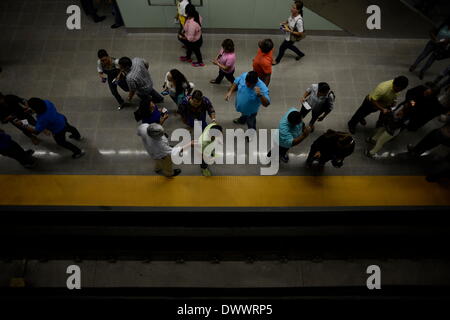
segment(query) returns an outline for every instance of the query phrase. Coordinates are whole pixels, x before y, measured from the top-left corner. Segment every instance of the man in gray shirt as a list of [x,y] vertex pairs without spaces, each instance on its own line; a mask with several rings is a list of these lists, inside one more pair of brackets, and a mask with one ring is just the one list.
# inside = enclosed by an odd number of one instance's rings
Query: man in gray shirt
[[129,88],[129,95],[128,99],[130,102],[136,93],[143,100],[149,98],[150,96],[155,103],[160,103],[164,101],[164,99],[158,92],[154,90],[153,86],[153,82],[148,69],[149,65],[145,59],[139,58],[135,58],[131,59],[127,57],[122,57],[119,61],[119,65],[121,72],[118,77],[125,77],[127,83]]
[[301,100],[302,109],[301,110],[302,116],[305,117],[308,113],[312,111],[312,117],[308,125],[314,130],[314,125],[316,121],[323,121],[328,114],[334,109],[335,95],[331,90],[329,84],[322,82],[318,84],[312,84],[310,88],[308,88]]

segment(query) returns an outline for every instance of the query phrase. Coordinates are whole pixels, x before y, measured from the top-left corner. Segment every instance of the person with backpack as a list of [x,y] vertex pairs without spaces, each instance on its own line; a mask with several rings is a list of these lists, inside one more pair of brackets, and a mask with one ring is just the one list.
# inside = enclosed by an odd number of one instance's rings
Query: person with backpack
[[324,120],[329,113],[333,110],[335,101],[335,95],[333,91],[331,91],[329,84],[325,82],[321,82],[317,84],[312,84],[310,88],[307,89],[304,95],[301,100],[302,109],[301,110],[303,118],[310,112],[312,112],[312,116],[309,125],[314,132],[314,125],[316,121],[320,122]]
[[306,55],[296,47],[294,43],[303,39],[305,35],[304,31],[303,10],[303,6],[304,6],[302,1],[295,1],[291,8],[291,16],[289,16],[288,20],[282,23],[280,29],[285,32],[285,39],[281,45],[279,49],[278,55],[273,65],[279,64],[284,55],[286,50],[289,49],[297,54],[296,60],[299,60]]
[[306,163],[308,168],[311,168],[316,162],[319,168],[323,168],[328,161],[331,161],[334,167],[338,168],[343,167],[344,159],[352,154],[355,149],[355,142],[352,136],[348,133],[335,131],[330,129],[316,140],[314,142],[311,147]]
[[177,69],[173,69],[166,73],[165,80],[163,86],[163,92],[160,93],[163,95],[169,95],[177,106],[179,106],[184,98],[191,93],[194,87],[193,83],[188,81],[184,75]]

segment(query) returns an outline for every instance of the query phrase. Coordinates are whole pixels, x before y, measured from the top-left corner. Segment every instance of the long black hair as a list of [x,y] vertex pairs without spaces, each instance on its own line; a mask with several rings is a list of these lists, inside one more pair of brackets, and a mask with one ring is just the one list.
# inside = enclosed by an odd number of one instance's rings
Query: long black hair
[[198,23],[201,27],[200,18],[200,16],[198,12],[195,8],[194,6],[191,7],[193,8],[188,11],[190,12],[186,12],[188,20],[190,18],[194,18],[194,21]]
[[185,76],[178,70],[177,69],[173,69],[171,70],[170,71],[170,75],[171,73],[173,83],[175,84],[176,92],[177,94],[181,94],[186,89],[182,86],[186,83],[188,87],[189,85],[189,83]]
[[303,18],[303,10],[304,6],[303,1],[297,0],[295,2],[296,7],[299,12],[299,13]]

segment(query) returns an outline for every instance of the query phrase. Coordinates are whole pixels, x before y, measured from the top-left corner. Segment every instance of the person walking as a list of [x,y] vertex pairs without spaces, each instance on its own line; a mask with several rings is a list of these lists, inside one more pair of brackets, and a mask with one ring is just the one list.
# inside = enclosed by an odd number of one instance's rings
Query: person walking
[[26,151],[16,142],[12,139],[10,135],[6,134],[4,130],[0,129],[0,154],[7,157],[14,159],[20,163],[20,164],[26,168],[31,168],[35,166],[37,159],[33,157],[34,151],[30,149]]
[[274,45],[272,39],[264,39],[258,43],[259,48],[257,54],[253,60],[253,71],[257,72],[259,78],[268,86],[269,86],[271,78],[272,73],[273,55],[273,49]]
[[314,142],[311,146],[309,154],[306,162],[307,168],[312,168],[316,162],[319,169],[323,168],[328,161],[331,161],[334,167],[339,168],[343,166],[344,160],[354,152],[355,148],[355,141],[349,133],[343,132],[338,132],[330,129],[316,140]]
[[176,105],[179,106],[182,101],[185,97],[191,93],[194,87],[194,83],[188,81],[184,75],[177,69],[173,69],[166,73],[163,89],[162,95],[169,95]]
[[124,22],[119,7],[117,3],[117,0],[109,0],[112,6],[112,13],[115,19],[115,23],[110,27],[113,29],[115,29],[124,26]]
[[143,101],[150,96],[154,102],[159,103],[163,102],[164,98],[153,88],[153,82],[149,70],[149,64],[145,59],[136,57],[131,60],[131,59],[127,57],[123,57],[119,59],[119,66],[121,71],[116,79],[119,81],[123,76],[126,80],[129,90],[128,101],[130,102],[136,93]]
[[299,60],[306,55],[293,44],[297,41],[300,41],[305,35],[304,31],[303,10],[303,1],[295,1],[291,8],[291,14],[286,22],[281,23],[281,30],[285,32],[285,39],[281,45],[279,49],[277,57],[273,65],[279,64],[284,55],[286,50],[289,49],[293,51],[297,55],[296,60]]
[[314,132],[314,126],[316,121],[322,122],[327,116],[333,110],[335,102],[335,95],[333,91],[331,91],[329,84],[325,82],[321,82],[317,84],[313,84],[306,91],[300,102],[302,107],[301,111],[304,118],[311,111],[312,115],[309,125]]
[[[187,19],[184,26],[182,34],[179,34],[179,40],[185,45],[186,49],[186,56],[181,56],[180,59],[182,61],[191,62],[193,67],[202,67],[204,66],[202,54],[200,49],[203,43],[202,32],[202,20],[199,14],[192,5],[187,12]],[[191,57],[193,52],[196,56],[198,62],[192,62]]]
[[242,74],[237,78],[225,96],[225,100],[229,101],[233,93],[237,91],[235,103],[236,110],[241,113],[240,117],[232,121],[236,124],[247,124],[249,129],[256,129],[256,117],[261,104],[265,107],[269,107],[270,103],[269,90],[262,80],[258,79],[258,74],[254,71],[250,71]]
[[[210,157],[210,158],[215,156],[214,152],[207,154],[206,149],[209,145],[215,141],[216,137],[212,134],[213,130],[217,130],[217,132],[223,132],[223,128],[219,125],[214,122],[204,128],[204,129],[198,140],[200,144],[202,155],[202,162],[201,167],[202,175],[206,177],[212,176],[212,174],[209,168],[209,166],[205,161],[205,156]],[[223,143],[220,140],[219,143]]]
[[118,89],[118,85],[124,92],[129,92],[129,88],[125,79],[116,80],[120,72],[119,59],[113,58],[115,57],[110,57],[106,50],[100,49],[98,52],[97,70],[99,74],[100,78],[103,83],[107,82],[110,90],[112,94],[115,98],[119,105],[116,109],[120,110],[125,106],[125,102],[121,95],[119,94]]
[[435,61],[445,59],[450,57],[450,17],[448,17],[440,27],[431,31],[430,34],[430,39],[421,54],[417,57],[416,61],[412,64],[409,70],[410,72],[414,72],[420,63],[428,57],[429,57],[425,64],[422,68],[419,73],[419,78],[422,80],[426,71],[430,68]]
[[230,39],[225,39],[222,43],[222,47],[217,56],[212,62],[215,66],[219,67],[219,73],[216,79],[210,81],[211,84],[220,84],[224,77],[231,83],[234,83],[235,78],[234,75],[235,70],[236,58],[234,42]]
[[350,133],[355,134],[357,124],[360,123],[366,125],[365,117],[370,114],[380,111],[380,117],[377,123],[377,127],[381,126],[380,120],[382,112],[384,114],[390,112],[390,108],[394,107],[399,93],[408,87],[409,81],[405,76],[400,76],[392,80],[386,81],[379,84],[372,93],[366,96],[362,104],[352,117],[348,123],[348,126]]
[[43,100],[39,98],[31,98],[28,102],[29,107],[37,114],[37,122],[34,128],[30,126],[22,124],[21,122],[17,122],[17,126],[21,126],[36,135],[37,135],[46,130],[50,131],[56,143],[60,146],[73,152],[72,158],[77,159],[85,155],[84,151],[83,151],[73,144],[67,141],[65,136],[68,131],[71,134],[69,138],[79,141],[82,139],[80,133],[75,127],[71,126],[64,115],[58,113],[53,103],[48,100]]
[[413,103],[415,107],[410,110],[409,120],[406,126],[407,130],[412,131],[417,131],[430,121],[440,115],[445,114],[450,111],[450,103],[445,103],[445,96],[450,96],[450,90],[446,90],[442,96],[443,99],[439,99],[439,88],[431,83],[417,86],[407,91],[405,101],[402,103]]
[[169,145],[168,138],[164,134],[164,128],[159,124],[155,123],[149,124],[145,123],[138,126],[137,135],[141,137],[142,141],[147,152],[155,162],[155,173],[163,175],[168,178],[177,176],[181,173],[181,169],[173,169],[173,165],[171,157],[172,154],[176,154],[180,152],[182,148],[173,148]]

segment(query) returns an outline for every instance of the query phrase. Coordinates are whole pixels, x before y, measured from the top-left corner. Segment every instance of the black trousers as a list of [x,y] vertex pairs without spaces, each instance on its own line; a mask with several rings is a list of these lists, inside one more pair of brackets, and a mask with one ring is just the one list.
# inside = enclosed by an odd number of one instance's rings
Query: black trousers
[[234,83],[235,79],[234,75],[234,71],[231,73],[225,73],[223,70],[219,69],[219,74],[216,79],[215,82],[220,84],[224,77],[229,81],[232,83]]
[[16,160],[22,165],[30,165],[34,163],[34,160],[31,155],[24,150],[21,146],[14,141],[11,141],[11,145],[7,148],[2,150],[0,150],[0,154],[4,156],[12,158]]
[[152,89],[147,92],[143,93],[137,93],[137,94],[140,99],[145,101],[146,100],[150,97],[154,103],[160,103],[164,101],[164,97],[159,94],[156,90],[152,88]]
[[94,7],[94,3],[93,0],[81,0],[81,4],[84,11],[86,15],[89,15],[93,17],[98,17],[97,13],[97,9]]
[[[360,107],[358,109],[350,120],[348,124],[351,128],[356,128],[357,124],[370,114],[379,111],[370,101],[368,96],[367,96]],[[378,124],[377,122],[377,126],[378,128]]]
[[290,41],[284,40],[279,49],[278,55],[276,59],[276,62],[279,63],[283,57],[285,53],[286,50],[289,49],[291,50],[299,56],[302,57],[305,55],[302,51],[295,46],[293,41]]
[[203,63],[203,61],[202,54],[200,49],[203,43],[203,40],[201,36],[199,40],[195,42],[191,42],[187,40],[184,40],[182,41],[186,47],[186,55],[188,59],[190,59],[193,52],[196,56],[198,64],[199,63]]
[[58,145],[71,151],[75,154],[77,154],[81,153],[81,149],[80,149],[73,144],[67,141],[66,138],[66,133],[68,132],[72,134],[73,139],[77,140],[81,138],[81,136],[78,130],[74,127],[70,125],[66,118],[66,125],[64,129],[60,132],[56,134],[52,134],[55,141]]
[[116,99],[119,104],[122,105],[124,102],[123,98],[121,96],[118,91],[118,86],[127,93],[129,90],[128,86],[126,82],[127,81],[119,81],[114,84],[114,83],[111,82],[113,81],[115,77],[110,77],[108,74],[108,79],[107,79],[110,90],[112,94]]
[[419,154],[419,155],[436,147],[440,145],[450,146],[450,137],[445,136],[442,132],[440,128],[436,129],[431,132],[426,136],[413,148],[413,152]]

